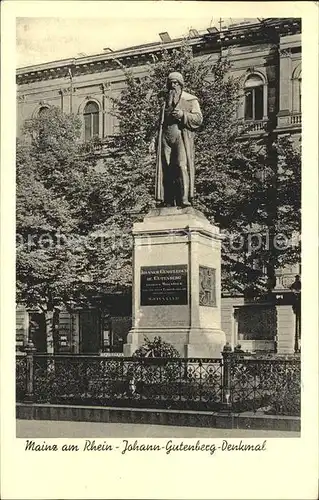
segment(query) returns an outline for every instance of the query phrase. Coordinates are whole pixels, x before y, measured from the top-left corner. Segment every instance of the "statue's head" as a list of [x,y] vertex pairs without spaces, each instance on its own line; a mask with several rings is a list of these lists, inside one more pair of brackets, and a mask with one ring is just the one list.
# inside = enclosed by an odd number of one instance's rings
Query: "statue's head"
[[181,73],[177,72],[171,72],[168,76],[167,81],[167,85],[168,89],[173,89],[179,86],[182,88],[184,87],[184,79]]

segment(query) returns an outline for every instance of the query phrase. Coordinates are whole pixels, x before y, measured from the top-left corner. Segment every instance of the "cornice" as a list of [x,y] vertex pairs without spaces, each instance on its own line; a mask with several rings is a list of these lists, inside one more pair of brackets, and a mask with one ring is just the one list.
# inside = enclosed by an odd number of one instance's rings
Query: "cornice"
[[[16,73],[17,85],[62,78],[69,78],[83,75],[120,69],[122,65],[131,67],[144,65],[154,60],[154,56],[158,55],[164,50],[172,50],[179,47],[184,39],[180,38],[167,43],[158,42],[122,49],[117,51],[76,58],[71,58],[17,69]],[[215,33],[206,33],[194,38],[188,39],[196,55],[208,50],[212,52],[219,52],[221,47],[225,48],[232,45],[242,45],[254,43],[277,43],[279,38],[288,34],[296,34],[301,32],[301,20],[293,18],[270,18],[259,23],[229,28]]]
[[[301,33],[301,20],[294,18],[270,18],[254,24],[237,26],[222,30],[219,43],[224,47],[227,47],[233,45],[246,45],[247,43],[264,43],[279,44],[280,37],[284,36]],[[214,35],[208,34],[204,35],[204,39],[214,41]]]
[[[157,43],[108,53],[58,61],[17,69],[16,74],[17,84],[32,83],[38,81],[65,78],[75,77],[83,75],[120,69],[126,65],[130,67],[145,65],[154,61],[154,56],[158,56],[163,50],[172,50],[181,46],[182,38],[169,43]],[[203,47],[203,39],[201,37],[190,40],[191,45],[198,48]]]

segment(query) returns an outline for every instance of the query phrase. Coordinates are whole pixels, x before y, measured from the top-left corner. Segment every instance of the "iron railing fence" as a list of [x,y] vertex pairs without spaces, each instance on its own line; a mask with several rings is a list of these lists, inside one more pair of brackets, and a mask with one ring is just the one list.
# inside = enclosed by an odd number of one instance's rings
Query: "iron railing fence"
[[16,398],[19,402],[19,400],[23,400],[26,396],[27,390],[27,371],[26,373],[27,365],[27,358],[26,356],[16,355]]
[[196,410],[240,412],[262,410],[269,414],[300,415],[300,359],[296,358],[282,359],[278,358],[250,359],[225,350],[220,358],[143,358],[109,357],[90,355],[54,355],[40,354],[27,351],[26,355],[17,355],[16,368],[16,397],[18,402],[62,404],[100,405],[110,406]]
[[[75,404],[125,406],[155,408],[204,410],[205,409],[218,410],[222,401],[222,364],[221,359],[149,358],[129,358],[75,355],[46,355],[34,354],[32,358],[33,368],[33,383],[31,400],[40,403]],[[21,390],[16,395],[21,397]],[[26,397],[31,396],[26,393]]]
[[300,400],[301,372],[300,359],[242,359],[237,356],[230,356],[228,369],[229,371],[229,393],[230,405],[233,412],[255,411],[262,408],[265,413],[287,415],[300,415]]

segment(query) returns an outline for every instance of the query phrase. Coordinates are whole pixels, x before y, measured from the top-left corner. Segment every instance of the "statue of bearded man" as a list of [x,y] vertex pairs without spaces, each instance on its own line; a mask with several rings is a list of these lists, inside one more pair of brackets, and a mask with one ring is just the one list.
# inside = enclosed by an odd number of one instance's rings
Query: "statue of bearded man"
[[183,90],[184,84],[183,76],[177,72],[173,72],[168,75],[166,98],[161,110],[160,124],[157,142],[157,155],[156,176],[155,197],[157,206],[175,206],[186,207],[191,205],[194,194],[194,179],[195,175],[194,156],[194,133],[202,123],[202,115],[197,97],[188,93]]

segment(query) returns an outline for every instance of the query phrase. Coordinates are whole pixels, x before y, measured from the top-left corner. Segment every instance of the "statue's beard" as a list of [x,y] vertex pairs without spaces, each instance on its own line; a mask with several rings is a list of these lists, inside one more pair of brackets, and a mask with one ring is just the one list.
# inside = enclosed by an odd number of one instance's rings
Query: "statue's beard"
[[177,87],[179,88],[169,90],[167,104],[168,108],[175,108],[178,103],[180,99],[182,90],[181,87]]

